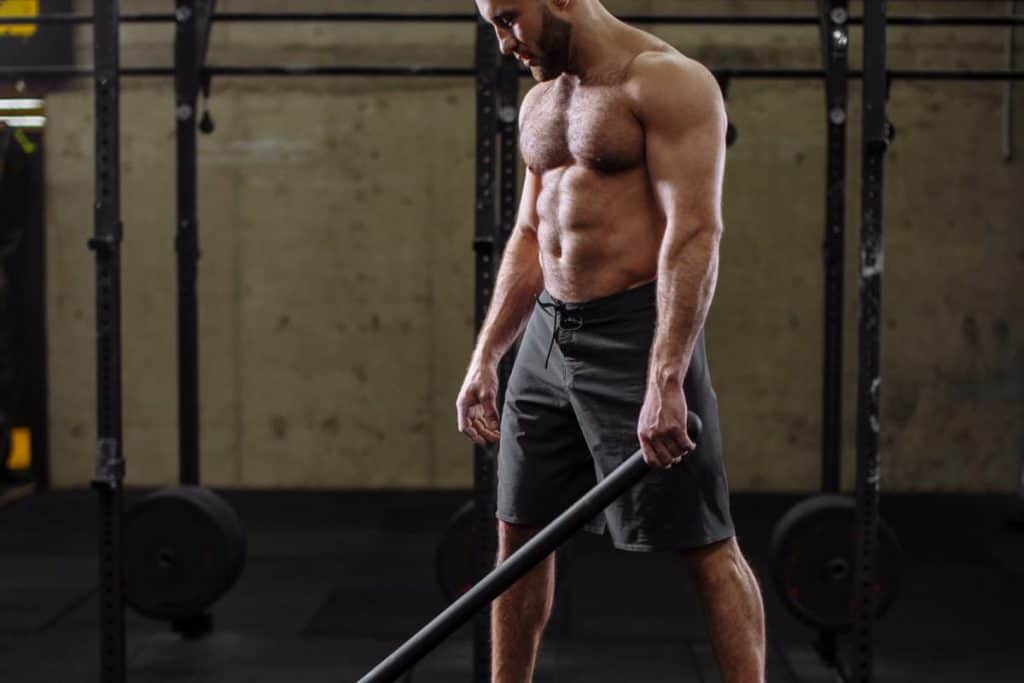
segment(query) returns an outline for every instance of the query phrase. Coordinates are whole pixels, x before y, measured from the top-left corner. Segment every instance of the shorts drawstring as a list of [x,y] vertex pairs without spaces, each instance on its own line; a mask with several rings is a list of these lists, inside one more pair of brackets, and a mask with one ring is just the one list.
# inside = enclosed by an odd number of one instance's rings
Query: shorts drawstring
[[546,357],[544,366],[547,370],[550,356],[558,334],[559,329],[576,330],[582,326],[582,318],[569,316],[569,323],[576,325],[572,327],[565,327],[561,326],[566,322],[565,314],[568,309],[563,302],[556,301],[549,303],[542,302],[537,294],[535,298],[539,306],[546,311],[554,310],[553,316],[554,318],[552,335]]

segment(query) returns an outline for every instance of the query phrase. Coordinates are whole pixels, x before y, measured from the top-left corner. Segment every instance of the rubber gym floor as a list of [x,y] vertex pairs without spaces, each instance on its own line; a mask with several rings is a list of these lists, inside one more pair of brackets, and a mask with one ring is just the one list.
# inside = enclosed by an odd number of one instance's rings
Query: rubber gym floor
[[[250,557],[240,582],[214,609],[215,631],[203,640],[183,640],[162,624],[128,613],[128,678],[130,682],[317,683],[354,681],[444,607],[433,570],[434,549],[449,515],[470,496],[465,492],[225,492],[246,524]],[[1019,683],[1024,677],[1024,534],[1004,525],[1010,501],[996,496],[884,496],[882,512],[900,536],[907,569],[900,599],[877,627],[876,674],[879,681],[977,681]],[[613,550],[605,539],[582,533],[570,543],[571,598],[564,621],[552,626],[543,646],[535,682],[578,681],[719,681],[697,600],[678,558],[670,554],[634,554]],[[96,680],[98,675],[95,534],[96,506],[89,490],[29,496],[0,508],[0,682],[22,683]],[[763,583],[769,636],[768,680],[774,683],[836,680],[817,663],[811,644],[815,633],[794,620],[778,601],[767,558],[771,527],[797,496],[735,494],[732,503],[742,546]],[[466,628],[419,665],[405,680],[417,683],[470,681],[471,635]]]

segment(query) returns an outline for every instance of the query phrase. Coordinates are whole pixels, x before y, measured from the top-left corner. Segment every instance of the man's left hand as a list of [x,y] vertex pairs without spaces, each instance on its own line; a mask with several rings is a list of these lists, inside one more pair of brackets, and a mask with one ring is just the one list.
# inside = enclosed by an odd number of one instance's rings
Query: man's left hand
[[638,423],[638,434],[645,462],[652,467],[660,469],[667,469],[678,463],[696,447],[686,432],[687,404],[681,383],[671,383],[667,386],[649,385]]

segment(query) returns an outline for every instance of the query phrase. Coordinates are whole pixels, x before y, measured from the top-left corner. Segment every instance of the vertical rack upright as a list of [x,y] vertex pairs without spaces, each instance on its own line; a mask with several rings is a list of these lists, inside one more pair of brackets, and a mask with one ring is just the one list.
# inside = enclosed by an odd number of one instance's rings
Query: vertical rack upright
[[106,683],[125,683],[125,624],[121,553],[122,535],[124,462],[122,448],[122,386],[120,246],[122,239],[120,204],[119,106],[119,1],[95,2],[93,22],[95,117],[95,178],[94,235],[89,241],[96,263],[97,419],[97,447],[95,472],[92,484],[98,496],[98,549],[101,682]]
[[[475,334],[479,334],[492,298],[500,236],[495,197],[497,159],[496,138],[498,131],[498,57],[498,48],[495,34],[485,20],[477,18],[475,56],[476,82],[476,166],[474,247],[475,257]],[[474,497],[478,545],[476,551],[477,576],[481,577],[493,569],[496,553],[495,523],[494,519],[496,476],[495,449],[476,446],[474,450]],[[491,648],[490,607],[480,611],[474,621],[473,658],[473,682],[484,683],[490,682],[490,654]]]
[[882,298],[882,278],[884,270],[884,163],[891,135],[887,114],[888,89],[886,0],[864,2],[863,49],[864,74],[863,87],[862,216],[859,274],[859,353],[857,421],[857,504],[856,569],[854,587],[854,612],[852,681],[868,683],[874,679],[873,660],[873,637],[878,598],[875,588],[876,560],[879,532],[880,457],[880,421]]
[[827,139],[825,228],[823,244],[824,278],[824,341],[822,400],[822,447],[821,488],[823,492],[836,493],[840,490],[841,468],[842,384],[842,344],[844,301],[844,256],[846,189],[846,141],[848,110],[848,75],[849,16],[846,0],[827,0],[822,7],[822,42],[825,71]]
[[199,84],[197,0],[177,0],[175,15],[175,88],[177,220],[175,232],[175,249],[177,256],[179,434],[179,479],[181,484],[199,484],[199,398],[198,299],[197,290],[199,250],[197,203],[198,184],[196,114]]

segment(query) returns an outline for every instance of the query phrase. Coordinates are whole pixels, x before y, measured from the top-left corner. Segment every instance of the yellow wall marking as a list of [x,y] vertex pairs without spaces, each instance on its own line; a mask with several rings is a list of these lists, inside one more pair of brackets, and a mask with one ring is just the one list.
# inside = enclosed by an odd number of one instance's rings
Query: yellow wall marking
[[30,468],[31,464],[31,434],[28,428],[20,427],[16,427],[11,430],[11,451],[8,458],[7,469],[12,471],[17,470],[26,470]]
[[[0,0],[0,20],[5,16],[38,16],[40,13],[39,0]],[[37,24],[0,24],[0,36],[27,37],[34,36],[38,28]]]

